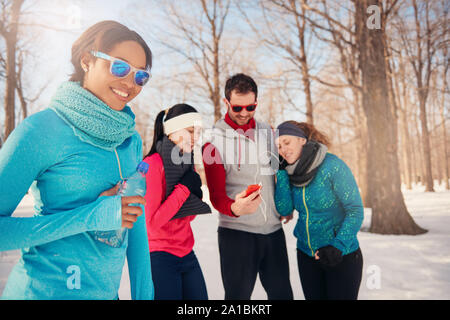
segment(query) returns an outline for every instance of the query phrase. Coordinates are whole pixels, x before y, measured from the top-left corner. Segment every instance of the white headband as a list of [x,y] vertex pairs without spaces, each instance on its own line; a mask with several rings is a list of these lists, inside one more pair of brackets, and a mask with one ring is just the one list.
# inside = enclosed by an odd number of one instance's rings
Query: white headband
[[202,119],[201,115],[197,112],[190,112],[188,113],[182,114],[166,121],[164,121],[164,132],[167,136],[168,135],[176,131],[193,126],[198,126],[202,127]]

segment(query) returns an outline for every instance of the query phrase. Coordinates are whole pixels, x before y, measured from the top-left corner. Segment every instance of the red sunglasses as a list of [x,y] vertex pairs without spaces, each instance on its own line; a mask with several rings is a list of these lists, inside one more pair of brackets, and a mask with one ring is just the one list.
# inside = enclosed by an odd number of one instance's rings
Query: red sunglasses
[[229,103],[233,111],[234,112],[238,113],[245,109],[249,112],[253,112],[256,108],[257,106],[257,102],[255,102],[255,103],[243,106],[239,105],[231,105],[231,103],[227,102]]

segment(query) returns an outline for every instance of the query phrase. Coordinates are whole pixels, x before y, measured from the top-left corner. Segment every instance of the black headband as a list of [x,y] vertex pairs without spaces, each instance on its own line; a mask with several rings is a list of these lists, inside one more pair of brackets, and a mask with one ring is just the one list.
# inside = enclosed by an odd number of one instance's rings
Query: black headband
[[277,128],[279,137],[283,135],[288,135],[295,136],[307,139],[308,141],[308,138],[302,129],[301,129],[297,126],[289,122],[282,122]]

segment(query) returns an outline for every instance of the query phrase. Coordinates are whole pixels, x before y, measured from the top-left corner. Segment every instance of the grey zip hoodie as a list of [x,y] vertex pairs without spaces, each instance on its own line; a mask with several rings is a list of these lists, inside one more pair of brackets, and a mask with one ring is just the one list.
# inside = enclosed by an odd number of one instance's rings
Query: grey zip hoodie
[[[234,199],[236,195],[246,189],[248,185],[262,183],[261,193],[262,201],[259,207],[255,213],[238,217],[231,217],[224,214],[219,214],[219,226],[226,228],[254,233],[265,234],[273,233],[281,228],[280,216],[276,210],[274,199],[274,193],[275,187],[274,176],[278,167],[278,155],[274,143],[272,128],[267,124],[256,121],[256,125],[254,135],[256,141],[253,141],[237,131],[227,124],[224,119],[220,119],[213,128],[210,141],[220,153],[226,174],[226,191],[229,198]],[[276,166],[275,170],[270,166]]]

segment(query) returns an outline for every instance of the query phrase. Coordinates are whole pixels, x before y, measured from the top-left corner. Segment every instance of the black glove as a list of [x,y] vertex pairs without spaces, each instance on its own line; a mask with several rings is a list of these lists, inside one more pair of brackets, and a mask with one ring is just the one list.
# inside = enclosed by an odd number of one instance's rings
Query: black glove
[[279,170],[285,170],[286,166],[288,166],[289,165],[285,159],[280,155],[279,158]]
[[201,189],[201,184],[200,187],[192,189],[191,192],[195,195],[200,199],[202,199],[203,195],[203,193]]
[[201,190],[202,182],[200,177],[195,171],[190,169],[183,176],[180,181],[180,183],[187,187],[190,191],[190,192],[194,194],[201,199],[203,195]]
[[319,262],[324,265],[327,266],[333,267],[342,262],[343,258],[342,256],[342,252],[338,249],[330,245],[318,249]]

